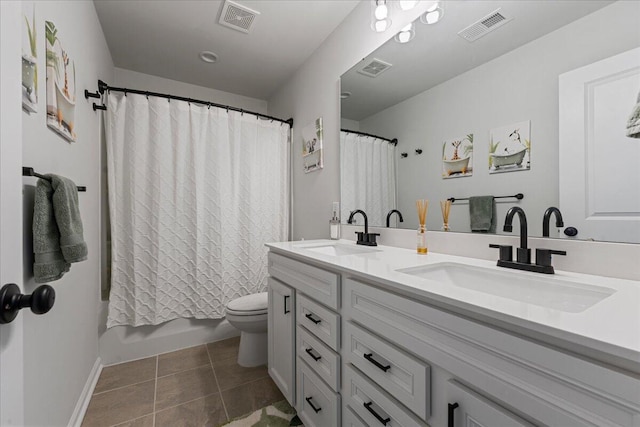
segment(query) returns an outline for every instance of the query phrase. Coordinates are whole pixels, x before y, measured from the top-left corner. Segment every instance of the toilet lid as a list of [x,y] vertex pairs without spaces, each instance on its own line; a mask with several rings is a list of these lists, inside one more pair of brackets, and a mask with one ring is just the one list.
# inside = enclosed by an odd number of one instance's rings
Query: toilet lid
[[227,311],[246,313],[253,313],[255,314],[267,312],[268,300],[268,295],[267,291],[262,293],[252,294],[235,299],[227,304]]

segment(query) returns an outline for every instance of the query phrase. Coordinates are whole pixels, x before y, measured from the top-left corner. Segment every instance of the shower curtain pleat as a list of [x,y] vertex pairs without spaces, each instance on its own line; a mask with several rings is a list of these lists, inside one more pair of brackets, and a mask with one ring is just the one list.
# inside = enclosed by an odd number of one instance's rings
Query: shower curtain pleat
[[224,317],[226,303],[237,297],[266,290],[267,258],[266,242],[287,240],[288,222],[288,126],[257,119],[252,115],[179,101],[133,94],[110,93],[108,97],[106,132],[112,245],[112,279],[107,327],[119,325],[155,325],[177,318],[214,319]]
[[341,217],[344,223],[349,216],[350,212],[356,209],[362,209],[367,215],[369,224],[376,226],[385,226],[386,216],[389,210],[396,208],[396,181],[395,146],[383,139],[346,132],[340,132],[341,189]]

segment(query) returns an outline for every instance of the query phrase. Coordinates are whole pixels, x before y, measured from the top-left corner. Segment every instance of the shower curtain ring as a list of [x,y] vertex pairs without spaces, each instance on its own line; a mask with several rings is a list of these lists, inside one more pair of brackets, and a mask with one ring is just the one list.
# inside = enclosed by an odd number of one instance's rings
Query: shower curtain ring
[[241,110],[241,116],[245,115],[244,114],[244,112],[242,108]]
[[146,96],[147,101],[149,98],[149,92],[146,92],[145,94]]
[[208,108],[210,111],[211,105],[211,103],[208,103]]

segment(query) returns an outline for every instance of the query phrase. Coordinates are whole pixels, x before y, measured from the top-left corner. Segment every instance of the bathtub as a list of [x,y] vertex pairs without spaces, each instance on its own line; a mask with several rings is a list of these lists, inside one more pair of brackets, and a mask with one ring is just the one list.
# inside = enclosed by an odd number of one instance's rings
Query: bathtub
[[67,98],[59,86],[57,80],[55,83],[56,94],[57,114],[58,121],[62,127],[62,125],[66,126],[72,136],[73,134],[74,123],[75,109],[75,101],[72,101]]
[[455,173],[460,173],[468,171],[468,166],[470,158],[471,157],[467,157],[463,159],[453,160],[443,160],[443,164],[444,172],[448,175]]
[[519,151],[514,153],[506,154],[490,154],[490,156],[493,160],[493,165],[496,169],[502,166],[515,165],[520,166],[522,163],[527,150],[528,149],[524,148]]

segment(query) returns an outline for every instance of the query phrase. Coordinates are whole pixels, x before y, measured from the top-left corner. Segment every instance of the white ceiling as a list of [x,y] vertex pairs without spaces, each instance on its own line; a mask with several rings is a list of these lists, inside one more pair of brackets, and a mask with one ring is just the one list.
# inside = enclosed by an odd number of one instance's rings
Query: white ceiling
[[[443,2],[445,12],[441,21],[433,25],[426,25],[416,21],[416,37],[407,44],[399,44],[392,39],[358,63],[341,77],[341,91],[349,91],[353,95],[341,102],[341,114],[343,118],[359,121],[493,59],[599,9],[611,3],[611,0],[465,0],[450,0]],[[459,36],[458,32],[501,7],[501,13],[514,19],[471,44]],[[374,57],[394,65],[374,79],[357,73],[356,69],[370,62]]]
[[[115,66],[162,77],[260,99],[268,99],[304,62],[352,10],[360,2],[351,0],[236,0],[240,4],[260,12],[249,35],[218,24],[224,1],[122,1],[94,0],[95,5]],[[209,65],[199,59],[198,54],[204,50],[214,51],[219,57],[218,62]]]

